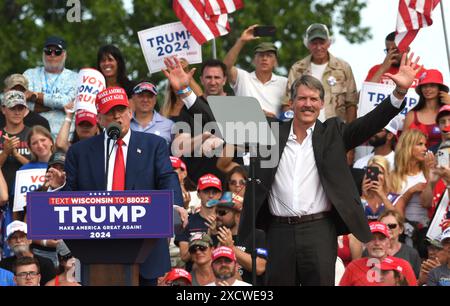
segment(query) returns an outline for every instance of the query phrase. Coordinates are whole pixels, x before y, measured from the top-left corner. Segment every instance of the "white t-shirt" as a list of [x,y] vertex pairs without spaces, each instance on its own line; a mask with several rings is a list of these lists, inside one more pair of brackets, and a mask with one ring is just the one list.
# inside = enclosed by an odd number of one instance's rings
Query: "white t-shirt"
[[244,70],[237,68],[237,76],[235,84],[230,84],[235,93],[236,96],[247,96],[256,98],[260,104],[262,109],[266,111],[271,112],[278,115],[282,103],[285,96],[287,84],[287,78],[272,73],[272,79],[263,84],[256,76],[255,72],[250,73]]
[[[359,159],[354,163],[353,168],[362,169],[367,166],[368,162],[374,155],[374,153],[371,153]],[[394,168],[395,160],[395,151],[391,151],[388,155],[384,156],[388,161],[389,163],[390,168],[391,172]]]
[[[415,193],[412,197],[410,201],[407,205],[405,211],[405,217],[409,220],[418,222],[427,227],[429,219],[428,216],[428,212],[426,208],[422,207],[420,197],[420,193]],[[419,174],[412,176],[408,176],[406,182],[403,183],[403,187],[400,193],[400,195],[404,194],[408,189],[419,183],[426,183],[426,179],[423,173],[421,171]],[[392,204],[396,205],[396,201]]]
[[[236,281],[230,286],[251,286],[253,285],[246,282],[238,280],[234,280]],[[215,282],[213,282],[206,285],[207,286],[217,286]]]
[[[322,78],[325,70],[328,64],[328,62],[323,64],[318,65],[311,62],[311,75],[318,79],[322,84]],[[320,112],[318,119],[322,122],[323,122],[326,120],[324,107]]]

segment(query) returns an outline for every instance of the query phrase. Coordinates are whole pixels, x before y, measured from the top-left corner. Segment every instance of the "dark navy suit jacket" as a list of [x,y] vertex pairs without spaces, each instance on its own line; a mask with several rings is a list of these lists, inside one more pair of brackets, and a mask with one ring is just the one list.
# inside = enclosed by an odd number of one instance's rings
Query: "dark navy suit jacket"
[[[132,131],[127,153],[126,170],[125,190],[174,190],[174,203],[182,206],[183,200],[177,174],[173,170],[170,160],[167,144],[163,138],[152,134]],[[66,156],[65,168],[67,179],[63,190],[82,191],[106,190],[105,171],[105,156],[104,133],[75,144],[71,146]],[[155,246],[146,260],[140,267],[140,272],[142,276],[148,279],[161,276],[170,269],[170,259],[167,239],[157,239]]]

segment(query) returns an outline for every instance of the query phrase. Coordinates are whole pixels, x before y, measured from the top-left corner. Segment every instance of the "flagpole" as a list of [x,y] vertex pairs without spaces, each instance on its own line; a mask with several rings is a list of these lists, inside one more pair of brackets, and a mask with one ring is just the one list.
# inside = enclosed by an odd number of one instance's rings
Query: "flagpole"
[[212,57],[213,59],[217,59],[216,41],[215,37],[212,41]]
[[448,38],[446,28],[445,17],[443,5],[443,0],[440,1],[441,8],[441,12],[442,22],[443,26],[444,34],[446,48],[448,67],[449,65],[449,72],[450,70],[450,54]]

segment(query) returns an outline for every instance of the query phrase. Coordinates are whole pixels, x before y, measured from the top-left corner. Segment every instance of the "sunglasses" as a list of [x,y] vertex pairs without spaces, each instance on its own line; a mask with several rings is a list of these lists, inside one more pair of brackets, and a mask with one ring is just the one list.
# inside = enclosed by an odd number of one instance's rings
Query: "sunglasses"
[[242,179],[240,180],[230,180],[229,183],[230,185],[235,186],[239,184],[240,185],[246,185],[246,180]]
[[387,224],[387,227],[392,230],[397,228],[398,224]]
[[189,249],[189,253],[193,254],[197,252],[197,250],[200,250],[201,252],[205,252],[207,248],[208,247],[197,245],[195,246],[194,246],[190,248]]
[[44,53],[48,56],[51,56],[53,52],[55,55],[56,56],[60,56],[63,52],[63,50],[58,48],[56,49],[49,48],[45,48],[43,49]]
[[216,215],[220,216],[221,217],[226,216],[224,215],[228,214],[229,211],[227,210],[216,210]]
[[70,252],[69,254],[62,256],[59,255],[58,257],[59,261],[67,261],[73,257],[73,256]]

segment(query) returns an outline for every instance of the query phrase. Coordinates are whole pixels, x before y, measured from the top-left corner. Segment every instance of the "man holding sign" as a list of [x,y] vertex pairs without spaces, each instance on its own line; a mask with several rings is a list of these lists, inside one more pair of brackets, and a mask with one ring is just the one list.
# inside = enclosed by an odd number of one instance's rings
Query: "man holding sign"
[[[163,138],[147,133],[137,132],[130,130],[130,123],[132,115],[125,90],[119,87],[110,87],[98,94],[96,103],[99,122],[102,126],[108,128],[102,134],[77,143],[71,146],[66,156],[65,170],[67,179],[63,190],[82,191],[127,190],[174,190],[174,202],[178,204],[183,203],[180,187],[176,173],[172,169],[166,142]],[[150,284],[156,284],[157,277],[161,276],[170,269],[170,260],[167,239],[157,239],[154,247],[147,259],[140,267],[141,283]],[[111,154],[106,169],[108,175],[105,179],[105,169],[109,137],[117,131],[118,140],[111,143]],[[181,216],[182,221],[187,220],[187,214]],[[177,210],[184,213],[178,206]]]

